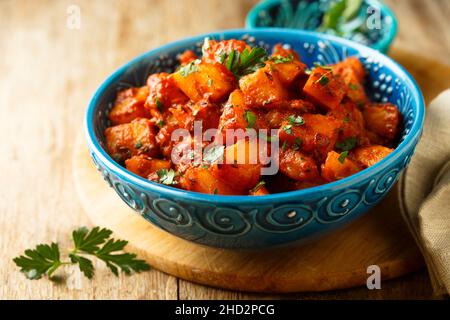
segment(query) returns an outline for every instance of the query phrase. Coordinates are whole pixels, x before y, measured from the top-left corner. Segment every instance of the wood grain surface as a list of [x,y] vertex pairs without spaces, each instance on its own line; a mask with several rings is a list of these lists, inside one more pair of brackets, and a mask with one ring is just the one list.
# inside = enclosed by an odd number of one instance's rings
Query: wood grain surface
[[[131,277],[122,276],[115,278],[99,263],[96,278],[90,282],[71,269],[64,270],[68,280],[64,284],[56,285],[46,280],[34,281],[25,280],[10,259],[25,249],[41,242],[56,241],[67,243],[70,231],[75,227],[90,224],[77,199],[71,176],[71,154],[87,102],[99,83],[117,67],[138,54],[170,41],[195,34],[219,29],[243,27],[246,13],[256,1],[186,0],[145,1],[81,0],[77,1],[3,0],[0,4],[0,84],[0,116],[3,128],[3,138],[0,144],[0,166],[1,170],[0,189],[0,299],[204,299],[222,298],[235,299],[272,298],[319,299],[341,298],[345,299],[384,298],[431,298],[432,291],[425,271],[382,284],[382,290],[369,291],[365,288],[315,294],[265,295],[238,293],[205,287],[171,277],[155,270]],[[413,50],[450,64],[450,1],[388,0],[400,20],[400,33],[394,45]],[[67,29],[67,8],[72,4],[78,5],[81,11],[81,29]]]

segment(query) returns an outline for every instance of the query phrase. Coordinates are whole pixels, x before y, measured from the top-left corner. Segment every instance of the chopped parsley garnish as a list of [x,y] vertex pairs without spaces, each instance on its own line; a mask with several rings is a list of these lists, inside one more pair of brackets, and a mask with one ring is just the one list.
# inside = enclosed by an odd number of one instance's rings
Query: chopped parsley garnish
[[288,135],[292,134],[292,126],[290,123],[289,125],[285,125],[282,129],[288,134],[290,134]]
[[271,61],[276,64],[287,63],[292,62],[294,60],[294,56],[291,54],[290,54],[286,57],[278,56],[274,56],[269,59]]
[[350,118],[348,117],[344,117],[343,120],[344,123],[349,123],[350,122]]
[[299,116],[291,115],[287,118],[290,125],[299,126],[304,124],[304,120],[303,117]]
[[129,275],[132,271],[139,272],[149,270],[150,266],[143,260],[136,259],[136,255],[131,253],[124,253],[123,250],[128,243],[126,240],[117,240],[110,238],[112,231],[105,228],[96,227],[90,230],[84,227],[72,231],[73,248],[68,253],[68,261],[62,260],[58,243],[44,244],[39,244],[33,249],[25,250],[24,254],[13,259],[14,263],[18,266],[28,279],[33,280],[39,279],[46,275],[51,279],[54,272],[60,267],[66,265],[77,265],[83,274],[90,279],[94,276],[94,263],[86,256],[91,256],[103,261],[113,274],[118,275],[120,270]]
[[218,194],[218,190],[216,187],[213,192],[214,195],[217,195]]
[[221,145],[216,145],[212,147],[211,147],[204,153],[203,160],[207,162],[212,163],[219,160],[223,158],[225,146]]
[[248,110],[244,112],[244,117],[247,122],[247,128],[254,128],[257,118],[255,114],[251,111]]
[[285,151],[287,146],[287,142],[285,140],[282,145],[282,150]]
[[329,82],[330,80],[326,74],[323,75],[315,82],[318,83],[322,86],[326,86]]
[[157,96],[156,98],[155,96],[155,104],[158,110],[158,111],[162,113],[163,111],[164,105]]
[[322,65],[318,62],[314,62],[314,67],[319,68],[320,68],[330,71],[332,70],[332,66],[328,66]]
[[351,90],[359,90],[360,87],[356,84],[352,83],[351,83],[348,85]]
[[344,163],[346,158],[348,157],[349,151],[342,151],[344,152],[340,153],[338,160],[339,162],[343,164]]
[[297,137],[296,139],[295,137],[295,142],[293,146],[293,150],[296,151],[300,149],[302,145],[302,141],[301,139]]
[[166,123],[162,120],[160,120],[155,124],[159,127],[162,128],[165,124]]
[[135,148],[138,149],[142,147],[143,145],[141,141],[140,140],[135,143]]
[[175,171],[172,169],[160,169],[156,171],[156,172],[159,178],[159,182],[166,185],[173,185],[177,183],[174,180],[174,179],[176,175]]
[[262,187],[266,184],[265,181],[262,180],[258,182],[256,186],[252,189],[249,191],[253,193],[257,192],[261,187]]
[[209,78],[207,82],[208,87],[211,87],[213,83],[213,80]]
[[357,138],[355,137],[350,137],[341,142],[337,142],[335,146],[339,149],[343,151],[349,151],[353,149],[356,146],[357,142]]
[[179,68],[178,72],[179,72],[182,77],[186,77],[190,74],[199,71],[199,69],[198,65],[199,65],[201,61],[198,59],[196,59],[185,65]]

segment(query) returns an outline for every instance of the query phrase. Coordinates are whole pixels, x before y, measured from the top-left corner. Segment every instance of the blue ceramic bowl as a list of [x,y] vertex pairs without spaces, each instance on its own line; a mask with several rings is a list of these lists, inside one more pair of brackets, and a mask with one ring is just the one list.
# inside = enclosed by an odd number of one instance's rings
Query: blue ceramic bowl
[[[333,2],[329,0],[266,0],[261,2],[251,9],[246,18],[246,28],[265,28],[269,27],[301,29],[314,31],[318,29],[321,23],[323,15],[328,9]],[[392,10],[381,1],[373,0],[364,0],[358,13],[355,17],[346,22],[344,27],[347,31],[343,36],[351,40],[371,47],[384,53],[387,52],[397,33],[397,20]],[[366,22],[369,16],[370,21],[379,16],[374,15],[374,11],[368,8],[375,8],[379,13],[380,25],[375,27],[368,27]]]
[[[328,232],[357,218],[374,206],[387,194],[409,162],[420,137],[424,118],[424,104],[422,95],[416,83],[402,67],[377,51],[344,39],[311,32],[270,28],[272,29],[233,30],[201,35],[175,42],[150,51],[132,60],[108,77],[94,95],[88,106],[85,121],[85,134],[93,161],[106,181],[128,205],[149,222],[174,235],[197,243],[218,247],[255,249],[296,242]],[[103,132],[109,125],[107,115],[118,89],[124,86],[142,86],[150,73],[175,70],[176,54],[188,49],[199,52],[205,36],[216,39],[244,39],[250,43],[269,48],[280,42],[291,45],[301,56],[303,62],[310,66],[315,62],[326,64],[336,63],[348,56],[359,56],[367,70],[368,92],[373,100],[396,103],[403,115],[404,128],[399,146],[388,157],[371,167],[343,180],[308,189],[264,196],[231,196],[209,195],[186,191],[148,181],[126,170],[112,159],[105,150]]]

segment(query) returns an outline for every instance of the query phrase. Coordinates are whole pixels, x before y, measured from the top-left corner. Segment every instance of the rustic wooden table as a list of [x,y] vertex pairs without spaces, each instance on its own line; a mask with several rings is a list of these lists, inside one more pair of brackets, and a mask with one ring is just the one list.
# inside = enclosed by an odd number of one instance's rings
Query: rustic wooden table
[[[1,178],[0,183],[0,299],[214,299],[293,298],[297,299],[432,298],[432,290],[425,270],[421,272],[384,283],[381,290],[370,291],[364,288],[334,292],[281,295],[263,295],[231,292],[200,286],[178,279],[155,270],[130,277],[122,276],[115,278],[101,264],[94,280],[87,280],[71,269],[66,270],[68,276],[64,284],[56,285],[47,280],[33,281],[25,280],[10,259],[36,243],[66,239],[73,227],[90,224],[78,203],[71,175],[71,154],[75,137],[81,131],[83,114],[89,98],[100,82],[118,66],[140,53],[173,40],[212,30],[243,27],[246,13],[257,0],[209,0],[131,1],[95,0],[25,1],[3,0],[0,4],[0,84],[0,115],[3,137],[0,147]],[[399,18],[400,32],[395,45],[431,56],[450,65],[450,1],[390,0],[390,4]],[[81,15],[81,29],[67,28],[68,9],[71,4],[77,4]]]

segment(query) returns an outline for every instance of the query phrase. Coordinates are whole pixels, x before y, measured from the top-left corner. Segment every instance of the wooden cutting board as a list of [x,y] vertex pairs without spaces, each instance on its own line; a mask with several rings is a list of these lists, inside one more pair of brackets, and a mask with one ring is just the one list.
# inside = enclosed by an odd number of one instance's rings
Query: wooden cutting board
[[[129,208],[103,180],[90,159],[84,139],[81,134],[74,148],[73,167],[73,175],[79,198],[84,209],[94,224],[110,228],[120,237],[129,240],[131,249],[136,250],[155,268],[180,278],[202,284],[234,290],[261,292],[282,292],[323,291],[365,285],[368,277],[367,266],[379,265],[382,279],[390,279],[417,270],[423,266],[422,257],[400,216],[396,187],[381,204],[361,218],[342,229],[328,235],[315,242],[303,246],[283,248],[255,252],[218,249],[201,246],[175,237],[153,226]],[[390,55],[406,67],[416,79],[421,87],[428,102],[443,90],[450,87],[450,67],[404,51],[394,50]]]

